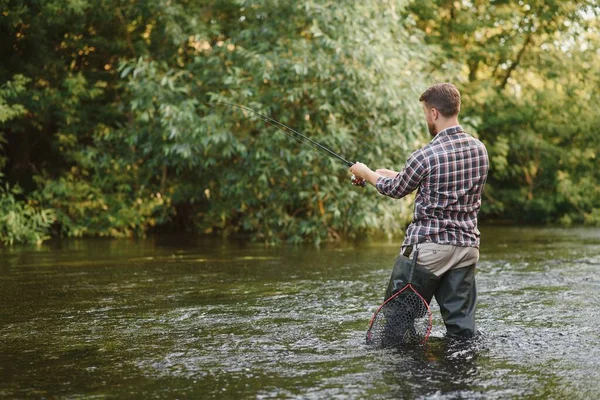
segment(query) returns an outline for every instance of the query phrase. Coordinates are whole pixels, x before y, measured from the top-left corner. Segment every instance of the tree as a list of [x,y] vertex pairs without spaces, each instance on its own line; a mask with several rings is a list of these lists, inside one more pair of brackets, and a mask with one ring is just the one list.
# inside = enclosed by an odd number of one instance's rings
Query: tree
[[599,4],[594,0],[584,0],[568,2],[535,0],[531,1],[436,1],[425,4],[412,3],[409,13],[427,35],[428,43],[439,47],[442,55],[438,60],[449,59],[459,63],[463,72],[458,78],[461,82],[464,96],[463,114],[478,120],[478,133],[490,150],[492,165],[483,211],[488,216],[534,222],[585,222],[597,224],[600,207],[599,185],[600,176],[594,166],[598,141],[595,129],[600,113],[592,106],[598,98],[599,70],[594,60],[598,54],[598,22]]
[[397,214],[409,215],[407,204],[387,201],[373,193],[365,196],[349,184],[345,169],[254,119],[214,104],[219,100],[247,105],[278,119],[349,158],[383,166],[402,165],[407,153],[426,141],[417,98],[431,80],[424,68],[430,56],[420,33],[411,32],[401,15],[405,2],[401,1],[332,4],[315,0],[284,4],[274,1],[152,1],[142,2],[63,0],[35,2],[21,0],[2,3],[4,14],[0,29],[8,39],[0,47],[5,60],[0,71],[2,80],[19,72],[32,80],[18,100],[30,113],[7,123],[8,177],[26,187],[29,197],[56,210],[61,235],[140,235],[156,226],[227,233],[250,232],[258,239],[268,241],[332,240],[382,230],[389,235],[403,230]]
[[173,188],[174,204],[196,204],[196,224],[206,232],[217,230],[226,232],[251,231],[261,240],[320,241],[352,236],[380,229],[383,215],[385,233],[392,234],[402,230],[392,206],[372,196],[364,197],[348,184],[347,172],[333,161],[297,144],[253,117],[213,104],[218,101],[245,105],[278,119],[349,158],[388,166],[394,160],[398,165],[422,135],[417,98],[426,83],[420,69],[427,57],[418,36],[411,36],[391,3],[369,2],[362,6],[307,1],[297,5],[267,2],[213,2],[199,16],[197,33],[188,35],[172,59],[157,60],[147,57],[124,63],[121,69],[123,76],[129,77],[130,105],[139,147],[148,153],[159,149],[164,154],[148,156],[153,160],[162,162],[163,177],[183,173],[194,183]]

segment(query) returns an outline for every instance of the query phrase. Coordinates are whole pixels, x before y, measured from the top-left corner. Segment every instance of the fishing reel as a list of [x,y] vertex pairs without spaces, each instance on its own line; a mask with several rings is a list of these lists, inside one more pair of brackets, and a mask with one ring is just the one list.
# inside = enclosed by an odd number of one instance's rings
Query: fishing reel
[[366,180],[359,178],[354,175],[351,176],[351,181],[352,185],[356,186],[365,187],[366,185]]

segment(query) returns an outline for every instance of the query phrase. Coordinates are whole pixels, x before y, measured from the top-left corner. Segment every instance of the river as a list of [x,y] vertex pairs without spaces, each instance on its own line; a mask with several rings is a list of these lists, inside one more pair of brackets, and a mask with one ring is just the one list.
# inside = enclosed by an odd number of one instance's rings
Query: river
[[400,243],[374,242],[325,246],[290,246],[268,247],[248,241],[166,236],[137,240],[62,240],[35,247],[19,247],[0,249],[0,398],[174,398],[423,399],[600,398],[600,228],[563,229],[515,227],[484,227],[477,276],[479,298],[477,320],[480,336],[473,344],[458,346],[446,343],[438,306],[433,303],[434,329],[426,348],[375,350],[365,345],[365,334],[370,318],[380,302]]

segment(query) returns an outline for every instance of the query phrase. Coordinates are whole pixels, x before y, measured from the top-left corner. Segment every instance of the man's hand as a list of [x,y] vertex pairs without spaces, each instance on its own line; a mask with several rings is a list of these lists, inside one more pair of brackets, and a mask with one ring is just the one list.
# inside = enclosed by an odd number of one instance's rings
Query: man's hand
[[357,162],[350,168],[350,172],[354,174],[356,178],[365,180],[369,182],[375,187],[377,180],[381,175],[373,171],[368,167],[364,163]]
[[351,167],[350,168],[350,172],[354,174],[357,178],[366,179],[368,174],[373,172],[371,169],[364,164],[359,162],[357,162]]

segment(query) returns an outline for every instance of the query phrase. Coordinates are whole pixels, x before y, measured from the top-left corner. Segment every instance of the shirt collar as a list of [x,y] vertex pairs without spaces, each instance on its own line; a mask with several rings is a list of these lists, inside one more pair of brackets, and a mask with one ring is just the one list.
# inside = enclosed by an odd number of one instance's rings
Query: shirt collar
[[455,134],[464,132],[464,129],[460,126],[462,125],[458,125],[450,127],[449,127],[436,134],[432,140],[430,141],[433,142],[443,136]]

